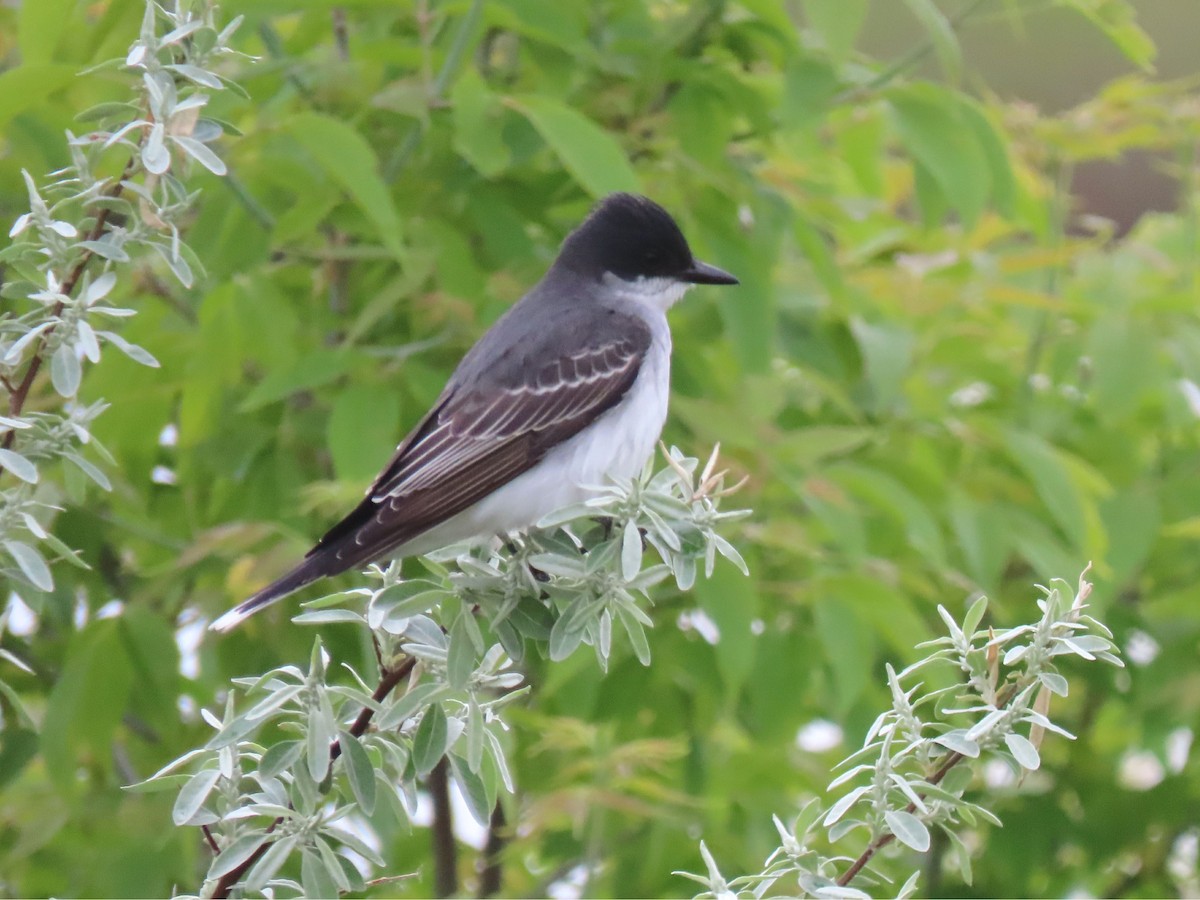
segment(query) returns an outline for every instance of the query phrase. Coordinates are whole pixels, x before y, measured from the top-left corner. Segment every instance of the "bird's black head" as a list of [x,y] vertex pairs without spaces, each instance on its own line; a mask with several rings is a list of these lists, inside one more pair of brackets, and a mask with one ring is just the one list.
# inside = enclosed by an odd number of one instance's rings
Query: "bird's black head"
[[662,207],[645,197],[626,193],[615,193],[602,200],[580,226],[567,237],[560,252],[559,263],[584,275],[597,278],[608,272],[628,282],[643,278],[663,278],[686,283],[737,284],[735,276],[695,259],[677,223]]

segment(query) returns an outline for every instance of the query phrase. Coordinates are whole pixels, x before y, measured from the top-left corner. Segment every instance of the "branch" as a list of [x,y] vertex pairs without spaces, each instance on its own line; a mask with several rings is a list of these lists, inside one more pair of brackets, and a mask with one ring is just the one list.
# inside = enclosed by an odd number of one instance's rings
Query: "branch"
[[[231,890],[250,867],[259,860],[273,842],[269,838],[264,840],[249,858],[219,879],[211,895],[214,900],[228,897]],[[381,702],[402,682],[409,676],[416,663],[416,659],[411,657],[406,659],[394,668],[383,670],[381,679],[372,696],[376,702]],[[349,734],[357,738],[362,736],[367,730],[374,715],[374,710],[369,706],[363,708],[349,730]],[[331,765],[342,753],[340,742],[334,741],[330,748]],[[266,835],[270,835],[282,823],[283,818],[279,817],[266,829]]]
[[[55,329],[51,327],[43,332],[38,341],[38,346],[23,377],[9,397],[9,416],[15,418],[20,415],[34,381],[44,362],[44,354],[50,337]],[[87,265],[95,254],[89,249],[84,249],[83,253],[61,286],[60,293],[68,297],[77,286]],[[140,155],[136,150],[130,157],[118,179],[105,191],[104,196],[115,200],[123,192],[125,182],[132,174]],[[100,208],[93,226],[85,240],[94,242],[102,236],[111,212],[111,207],[106,205]],[[1,446],[5,449],[10,449],[17,431],[11,428],[5,435]],[[64,307],[61,301],[54,306],[51,315],[56,317],[62,313]]]
[[433,808],[433,815],[431,833],[434,870],[435,896],[440,897],[449,897],[458,893],[457,862],[457,849],[453,832],[452,811],[450,801],[447,758],[443,756],[430,773],[428,782]]
[[[839,886],[847,886],[867,864],[878,850],[895,840],[895,834],[887,832],[874,839],[848,869],[836,880]],[[961,753],[951,752],[944,762],[929,780],[929,784],[936,786],[941,782],[951,769],[965,758]],[[911,814],[916,810],[916,803],[910,803],[904,810]]]

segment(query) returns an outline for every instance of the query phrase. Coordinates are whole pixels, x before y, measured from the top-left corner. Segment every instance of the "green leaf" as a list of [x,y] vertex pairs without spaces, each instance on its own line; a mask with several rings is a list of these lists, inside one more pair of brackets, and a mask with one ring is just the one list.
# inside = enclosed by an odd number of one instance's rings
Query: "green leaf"
[[1088,518],[1097,516],[1094,505],[1089,503],[1075,482],[1060,450],[1033,433],[1010,430],[1005,435],[1005,443],[1014,462],[1023,470],[1053,518],[1078,549],[1088,549]]
[[618,141],[584,115],[556,100],[541,95],[522,95],[511,99],[512,106],[528,119],[577,182],[595,198],[617,191],[639,192],[641,188],[637,177]]
[[865,19],[868,7],[868,0],[804,0],[803,8],[810,25],[821,37],[831,56],[838,61],[844,60],[852,48]]
[[1136,22],[1136,8],[1124,0],[1065,0],[1066,4],[1077,11],[1098,27],[1129,60],[1147,72],[1153,71],[1156,49],[1154,41]]
[[238,408],[241,413],[251,412],[288,397],[300,391],[313,389],[331,382],[345,375],[357,362],[359,357],[350,351],[340,350],[316,350],[309,353],[289,367],[273,370],[245,396]]
[[418,776],[425,776],[434,768],[445,753],[449,745],[449,733],[446,715],[440,703],[434,703],[424,714],[413,739],[413,761]]
[[502,126],[505,110],[498,97],[490,90],[472,66],[463,72],[450,94],[454,127],[453,148],[486,178],[495,178],[509,166],[513,153],[504,140]]
[[399,392],[385,387],[362,385],[352,385],[339,392],[329,418],[326,436],[334,466],[335,475],[341,480],[358,484],[369,482],[392,453],[400,436],[400,415]]
[[321,166],[329,177],[347,192],[374,225],[380,240],[400,262],[405,261],[401,223],[389,189],[378,172],[378,161],[370,144],[355,130],[341,121],[313,112],[296,115],[288,124],[288,129],[298,142]]
[[[5,128],[15,116],[44,102],[47,97],[77,80],[75,67],[70,65],[44,64],[33,64],[27,63],[0,73],[0,128]],[[22,10],[36,9],[43,4],[36,2],[21,5]],[[48,0],[47,6],[54,5]]]
[[891,408],[901,396],[905,377],[910,369],[916,338],[907,328],[891,323],[870,323],[855,317],[849,325],[863,357],[866,378],[871,388],[874,408],[881,411]]
[[719,632],[719,639],[712,649],[724,689],[727,702],[734,703],[755,665],[756,639],[751,630],[751,623],[759,614],[759,597],[754,583],[729,566],[720,566],[715,569],[712,577],[698,582],[695,588],[695,595],[701,607],[713,621]]
[[898,135],[915,160],[921,164],[941,189],[947,202],[958,211],[965,225],[972,226],[983,210],[991,191],[991,171],[985,154],[952,94],[944,88],[930,84],[915,84],[891,89],[886,94]]
[[961,77],[962,61],[962,53],[953,26],[945,15],[932,0],[905,0],[906,4],[927,32],[947,79],[956,85]]
[[71,23],[75,0],[35,0],[18,6],[18,40],[23,62],[27,64],[44,64],[51,60],[63,33]]

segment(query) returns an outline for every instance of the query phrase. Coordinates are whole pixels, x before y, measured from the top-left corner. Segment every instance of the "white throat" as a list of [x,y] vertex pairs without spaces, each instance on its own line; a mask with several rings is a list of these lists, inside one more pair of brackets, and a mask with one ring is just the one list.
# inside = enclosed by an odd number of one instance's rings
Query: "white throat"
[[664,313],[680,300],[693,285],[672,278],[639,276],[632,280],[627,280],[610,273],[605,273],[602,278],[604,285],[628,299]]

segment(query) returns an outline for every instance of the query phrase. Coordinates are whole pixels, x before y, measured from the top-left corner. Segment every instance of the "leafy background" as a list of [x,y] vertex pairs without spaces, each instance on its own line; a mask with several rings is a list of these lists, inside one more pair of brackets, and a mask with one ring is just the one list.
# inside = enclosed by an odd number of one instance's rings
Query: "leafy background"
[[[1027,619],[1033,582],[1096,564],[1094,603],[1135,665],[1122,676],[1097,668],[1056,715],[1080,740],[1045,745],[1043,770],[1019,783],[997,770],[986,775],[1005,828],[980,831],[973,887],[931,855],[923,889],[934,895],[1194,894],[1200,775],[1188,752],[1197,717],[1200,357],[1196,67],[1154,77],[1155,46],[1128,2],[1010,3],[510,0],[398,3],[228,2],[226,15],[246,14],[239,46],[261,60],[228,64],[251,97],[218,97],[214,113],[244,132],[221,147],[230,176],[193,175],[204,192],[187,234],[208,275],[187,291],[150,265],[117,290],[139,313],[123,331],[164,363],[151,371],[114,356],[87,373],[83,397],[111,402],[95,433],[116,458],[111,495],[91,491],[69,470],[56,533],[89,561],[90,572],[57,568],[55,592],[10,598],[4,646],[35,670],[3,672],[37,723],[31,728],[0,698],[0,892],[10,895],[153,896],[196,886],[207,852],[196,833],[169,828],[171,797],[120,790],[206,738],[196,707],[212,706],[231,678],[306,659],[312,637],[277,608],[221,640],[201,634],[204,623],[280,570],[354,499],[478,333],[542,274],[563,235],[605,191],[640,189],[676,212],[699,254],[742,276],[737,292],[698,291],[673,314],[677,347],[668,440],[699,453],[720,440],[730,463],[752,477],[742,501],[757,511],[738,539],[753,576],[725,569],[690,595],[660,598],[650,669],[625,650],[602,677],[585,651],[560,664],[529,663],[534,697],[514,720],[517,782],[504,892],[537,895],[595,862],[586,893],[621,896],[684,895],[672,868],[698,869],[700,835],[731,871],[754,871],[778,840],[769,817],[824,789],[830,764],[853,748],[887,698],[883,661],[910,662],[936,627],[937,602],[960,614],[977,590],[1004,625]],[[143,14],[140,1],[29,0],[0,8],[0,220],[13,221],[27,206],[20,169],[40,175],[65,163],[63,133],[81,108],[128,95],[124,75],[76,71],[125,52]],[[1095,86],[1049,89],[1045,109],[1029,102],[1024,49],[1046,42],[1111,78]],[[1148,212],[1107,164],[1140,158],[1163,211]],[[383,855],[412,872],[428,860],[429,832],[391,837]],[[327,628],[332,656],[370,663],[356,631]],[[428,895],[430,868],[381,892]],[[997,42],[1014,50],[999,66],[971,49]]]

